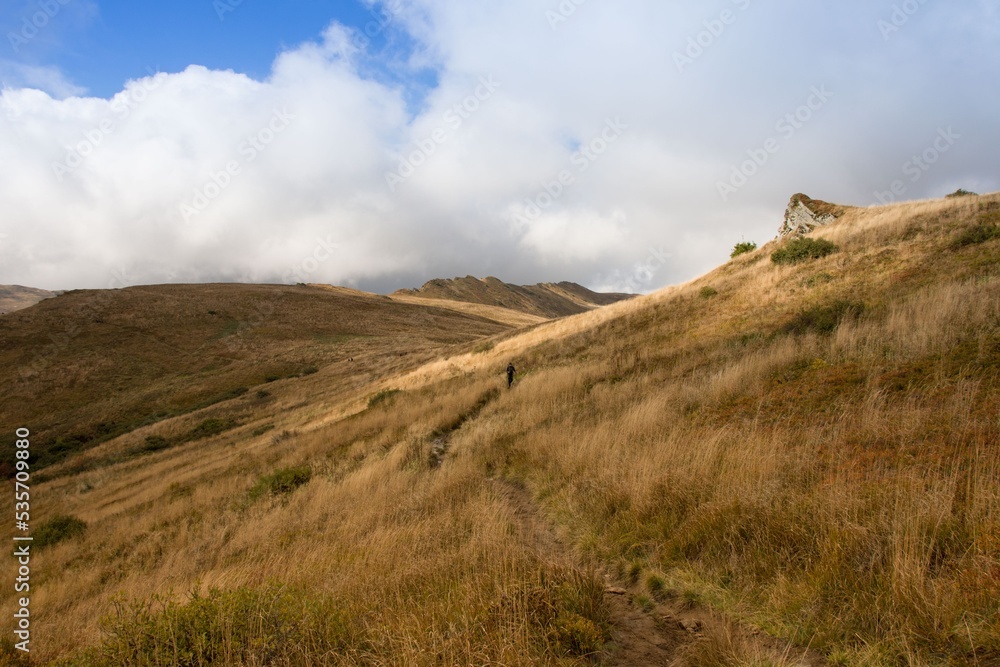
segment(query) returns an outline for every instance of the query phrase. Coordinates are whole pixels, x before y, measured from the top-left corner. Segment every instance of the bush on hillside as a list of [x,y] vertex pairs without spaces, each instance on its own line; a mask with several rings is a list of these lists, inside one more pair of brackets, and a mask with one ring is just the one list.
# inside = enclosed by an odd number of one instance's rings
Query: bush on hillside
[[190,441],[202,439],[217,435],[236,427],[239,424],[234,421],[228,419],[210,418],[201,422],[184,437],[183,441]]
[[397,389],[385,389],[378,392],[369,398],[367,405],[370,409],[386,402],[402,390]]
[[1000,227],[996,224],[987,224],[981,223],[967,228],[957,237],[953,243],[953,247],[957,249],[972,245],[982,244],[995,238],[1000,238]]
[[795,318],[783,327],[783,332],[800,334],[811,332],[822,334],[831,334],[844,319],[849,317],[856,318],[863,314],[866,310],[866,304],[839,300],[832,303],[815,306],[799,313]]
[[311,466],[306,466],[293,467],[281,469],[271,474],[261,477],[248,493],[251,502],[265,495],[279,496],[289,494],[310,481],[312,474]]
[[140,453],[149,453],[163,450],[168,448],[171,446],[171,442],[166,438],[159,435],[150,435],[145,438],[143,445],[141,445],[139,449]]
[[838,250],[838,246],[826,239],[817,239],[806,237],[800,237],[793,239],[771,254],[771,261],[776,264],[794,264],[812,259],[818,259],[829,255]]
[[735,245],[731,253],[731,258],[733,258],[756,250],[758,246],[755,242],[740,242]]
[[86,533],[87,524],[75,516],[67,515],[57,515],[40,523],[33,536],[33,545],[38,548],[49,546]]
[[956,198],[970,196],[978,196],[976,192],[972,192],[961,188],[952,193],[946,196],[946,198]]

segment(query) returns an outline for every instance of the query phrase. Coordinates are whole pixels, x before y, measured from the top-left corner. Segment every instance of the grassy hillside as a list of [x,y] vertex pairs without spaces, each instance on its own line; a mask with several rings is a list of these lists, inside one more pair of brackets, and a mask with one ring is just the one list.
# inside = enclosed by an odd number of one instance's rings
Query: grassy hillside
[[526,286],[511,285],[493,277],[482,279],[469,276],[462,278],[431,280],[419,289],[396,291],[392,297],[415,297],[472,303],[505,308],[547,319],[586,312],[596,307],[630,299],[634,295],[624,294],[596,293],[572,282],[548,283]]
[[0,285],[0,315],[27,308],[42,300],[54,297],[56,294],[46,290],[15,285]]
[[[515,665],[997,665],[1000,652],[1000,195],[852,210],[814,235],[825,249],[786,239],[739,257],[692,283],[494,339],[494,345],[407,369],[387,369],[377,389],[315,401],[310,377],[286,381],[281,408],[264,402],[252,411],[271,431],[232,430],[109,466],[60,477],[35,488],[38,519],[64,540],[41,549],[33,605],[38,664]],[[508,392],[498,371],[510,358],[523,374]],[[122,446],[111,440],[90,454]]]
[[[509,326],[477,315],[423,305],[397,303],[387,298],[346,289],[311,286],[210,285],[163,285],[99,291],[73,291],[0,319],[0,365],[11,370],[11,379],[0,388],[0,427],[5,433],[29,423],[36,434],[34,450],[38,467],[48,466],[69,454],[148,425],[214,405],[228,409],[225,414],[203,414],[230,424],[242,423],[275,391],[269,383],[323,371],[325,392],[334,387],[354,389],[392,369],[417,365],[449,346],[503,331]],[[8,468],[11,456],[2,457]]]

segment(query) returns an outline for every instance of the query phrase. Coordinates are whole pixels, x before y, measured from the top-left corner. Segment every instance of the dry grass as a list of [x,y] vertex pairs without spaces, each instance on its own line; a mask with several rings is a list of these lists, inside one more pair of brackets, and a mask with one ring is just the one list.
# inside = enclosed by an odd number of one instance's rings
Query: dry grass
[[[498,339],[491,350],[458,354],[409,372],[387,370],[358,393],[347,390],[311,401],[309,379],[290,380],[278,400],[258,406],[243,429],[115,465],[53,480],[37,489],[40,516],[68,513],[88,522],[87,534],[40,553],[35,604],[39,661],[74,656],[80,647],[110,641],[97,622],[118,594],[135,601],[191,589],[258,590],[269,580],[303,593],[300,652],[286,654],[287,664],[581,664],[603,635],[606,616],[592,569],[660,575],[667,590],[723,611],[745,628],[711,636],[679,657],[686,664],[795,664],[795,652],[764,650],[744,632],[747,626],[823,652],[834,665],[992,665],[1000,656],[1000,313],[1000,239],[958,249],[951,243],[998,195],[852,211],[821,234],[841,246],[835,255],[787,268],[767,262],[773,244],[748,254],[689,284]],[[563,537],[576,568],[525,539],[510,499],[495,486],[500,479],[523,486]],[[251,501],[247,493],[263,474],[309,464],[313,479],[291,494]],[[508,359],[523,372],[513,390],[496,391]],[[336,623],[312,625],[310,609],[339,609]],[[387,387],[403,390],[368,410],[368,397]],[[252,438],[247,431],[265,421],[276,429]],[[444,446],[439,466],[430,464],[436,439]],[[705,284],[719,292],[710,300],[698,296]],[[837,302],[856,304],[858,309],[829,310]]]

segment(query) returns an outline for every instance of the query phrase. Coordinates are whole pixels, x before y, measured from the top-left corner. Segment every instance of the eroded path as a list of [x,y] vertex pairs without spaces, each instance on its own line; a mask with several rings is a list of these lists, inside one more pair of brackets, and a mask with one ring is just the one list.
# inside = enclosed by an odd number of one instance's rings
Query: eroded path
[[[779,667],[824,667],[825,661],[814,652],[788,647],[779,641],[746,628],[739,627],[723,617],[679,599],[667,598],[652,601],[638,586],[629,586],[606,575],[605,600],[611,615],[612,639],[598,664],[604,667],[682,667],[710,656],[721,661],[711,664],[737,664],[747,661]],[[492,479],[496,492],[507,502],[520,529],[523,542],[535,550],[539,558],[559,565],[580,566],[566,542],[541,515],[527,490],[508,480]]]

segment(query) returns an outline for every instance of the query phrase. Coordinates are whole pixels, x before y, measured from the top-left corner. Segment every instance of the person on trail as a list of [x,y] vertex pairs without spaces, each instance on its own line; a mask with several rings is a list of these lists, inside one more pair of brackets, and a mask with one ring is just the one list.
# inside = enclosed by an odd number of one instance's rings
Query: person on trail
[[508,384],[508,388],[511,388],[514,378],[515,372],[515,368],[512,363],[509,363],[506,371]]

